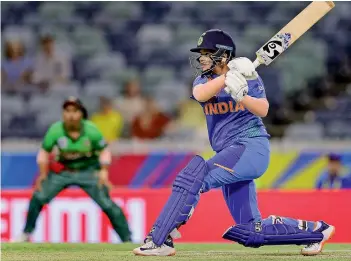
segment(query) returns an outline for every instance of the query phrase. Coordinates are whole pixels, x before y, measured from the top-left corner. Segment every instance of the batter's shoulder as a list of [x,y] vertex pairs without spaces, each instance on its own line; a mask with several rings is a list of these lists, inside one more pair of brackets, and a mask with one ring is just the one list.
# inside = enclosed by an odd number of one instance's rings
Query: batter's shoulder
[[264,84],[262,79],[258,74],[258,78],[256,79],[259,83],[263,85]]
[[253,84],[263,84],[263,81],[259,74],[257,72],[257,77],[256,77],[253,79],[249,79],[248,81],[249,85],[250,83]]
[[264,84],[262,78],[258,75],[257,74],[257,78],[248,80],[248,83],[249,87],[263,87],[264,89]]
[[200,75],[201,76],[197,76],[193,82],[193,87],[197,86],[197,85],[206,83],[208,81],[207,77]]

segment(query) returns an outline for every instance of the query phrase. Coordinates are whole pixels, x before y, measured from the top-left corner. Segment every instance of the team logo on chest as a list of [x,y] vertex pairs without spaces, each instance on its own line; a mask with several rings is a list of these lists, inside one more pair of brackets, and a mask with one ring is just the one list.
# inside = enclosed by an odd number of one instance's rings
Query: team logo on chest
[[57,143],[59,148],[62,149],[64,149],[68,147],[68,141],[67,137],[62,137],[60,138],[59,138]]
[[243,111],[245,110],[244,106],[240,103],[234,103],[233,101],[229,101],[227,102],[207,103],[205,104],[204,109],[204,113],[207,115],[212,115],[225,114],[229,112],[231,113],[236,112]]
[[102,147],[106,146],[107,142],[106,144],[106,141],[103,139],[99,141],[99,146]]
[[91,142],[87,137],[84,141],[84,145],[85,147],[90,149],[91,145]]

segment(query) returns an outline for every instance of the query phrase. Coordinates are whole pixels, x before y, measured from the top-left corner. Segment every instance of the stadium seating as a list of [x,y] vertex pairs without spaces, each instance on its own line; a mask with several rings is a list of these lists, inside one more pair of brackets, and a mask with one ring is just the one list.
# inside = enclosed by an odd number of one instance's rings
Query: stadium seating
[[[306,6],[307,2],[211,2],[199,4],[195,2],[57,2],[3,2],[1,10],[2,46],[7,39],[21,39],[26,46],[28,54],[34,54],[38,47],[38,37],[48,32],[55,34],[58,47],[73,57],[74,83],[66,86],[54,86],[49,93],[50,97],[79,94],[91,101],[99,95],[117,96],[126,80],[141,76],[144,93],[157,94],[160,98],[165,99],[162,106],[169,112],[174,104],[171,95],[174,81],[188,82],[193,75],[188,63],[189,48],[196,44],[198,38],[205,29],[220,28],[232,34],[237,46],[237,54],[255,59],[254,52],[270,37]],[[268,98],[281,106],[290,106],[282,103],[286,94],[307,87],[310,80],[323,77],[331,68],[339,68],[345,54],[351,50],[350,23],[350,4],[339,2],[333,11],[311,30],[290,50],[268,69],[262,67],[262,77],[266,84]],[[19,116],[25,103],[21,97],[9,97],[3,96],[2,105],[5,117],[2,125],[10,126],[11,117]],[[39,118],[38,128],[46,127],[48,121],[54,119],[54,112],[43,117],[37,111],[50,106],[51,101],[34,93],[28,102],[30,110]],[[316,112],[316,120],[325,124],[325,115],[321,112]],[[343,109],[338,108],[338,112],[350,110],[349,100],[340,105]],[[347,132],[339,134],[326,128],[323,135],[348,135]],[[189,94],[185,91],[180,91],[176,100],[186,99]],[[288,135],[295,135],[297,129],[293,127],[288,131]],[[345,127],[345,118],[341,117],[338,125]],[[163,94],[158,93],[159,88],[164,90]],[[311,125],[311,130],[317,128]],[[43,103],[38,105],[40,99]]]
[[22,97],[4,95],[4,93],[1,98],[1,106],[2,112],[9,115],[18,116],[24,113],[25,108],[24,107],[24,103],[21,98]]

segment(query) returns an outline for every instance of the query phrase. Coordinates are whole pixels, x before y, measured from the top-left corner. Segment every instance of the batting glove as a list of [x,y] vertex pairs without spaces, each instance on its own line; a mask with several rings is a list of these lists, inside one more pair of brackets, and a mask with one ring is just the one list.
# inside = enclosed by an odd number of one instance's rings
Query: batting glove
[[234,100],[238,103],[242,101],[247,93],[248,93],[248,85],[247,81],[243,75],[239,72],[235,70],[231,70],[226,73],[225,82],[226,86],[224,90],[229,94],[231,95]]
[[227,66],[231,70],[236,70],[242,74],[247,80],[253,80],[258,78],[258,75],[255,69],[253,62],[251,62],[251,60],[245,57],[239,57],[230,61]]

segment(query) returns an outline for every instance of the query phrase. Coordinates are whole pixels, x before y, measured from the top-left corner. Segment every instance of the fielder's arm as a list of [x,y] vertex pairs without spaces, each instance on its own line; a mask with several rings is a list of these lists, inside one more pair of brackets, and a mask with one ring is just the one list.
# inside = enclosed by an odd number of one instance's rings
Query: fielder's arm
[[111,163],[112,159],[112,155],[111,152],[107,146],[106,148],[104,148],[101,152],[99,156],[99,161],[102,169],[103,168],[108,168]]
[[39,172],[41,177],[45,177],[48,175],[49,169],[49,160],[50,154],[42,148],[41,148],[38,153],[37,156],[37,163],[39,168]]
[[40,177],[45,178],[48,174],[49,172],[50,154],[53,149],[55,145],[57,140],[56,129],[56,124],[53,124],[46,133],[42,143],[42,145],[37,155],[37,162],[39,169],[40,173]]
[[101,152],[99,156],[99,160],[101,169],[100,168],[99,175],[99,186],[103,186],[103,185],[107,186],[108,189],[111,189],[113,187],[111,183],[109,181],[109,167],[111,163],[112,157],[111,151],[106,147]]
[[92,148],[94,151],[99,153],[99,161],[102,169],[104,169],[108,168],[111,163],[111,159],[112,159],[111,153],[108,147],[108,143],[105,140],[102,134],[95,125],[95,130],[94,135],[90,138],[92,138],[92,142],[93,148]]
[[95,131],[93,136],[91,137],[92,139],[93,150],[99,153],[99,157],[100,169],[98,176],[99,177],[98,184],[101,187],[105,185],[109,188],[113,188],[109,181],[109,167],[111,163],[112,159],[112,155],[104,138],[102,134],[95,125]]

